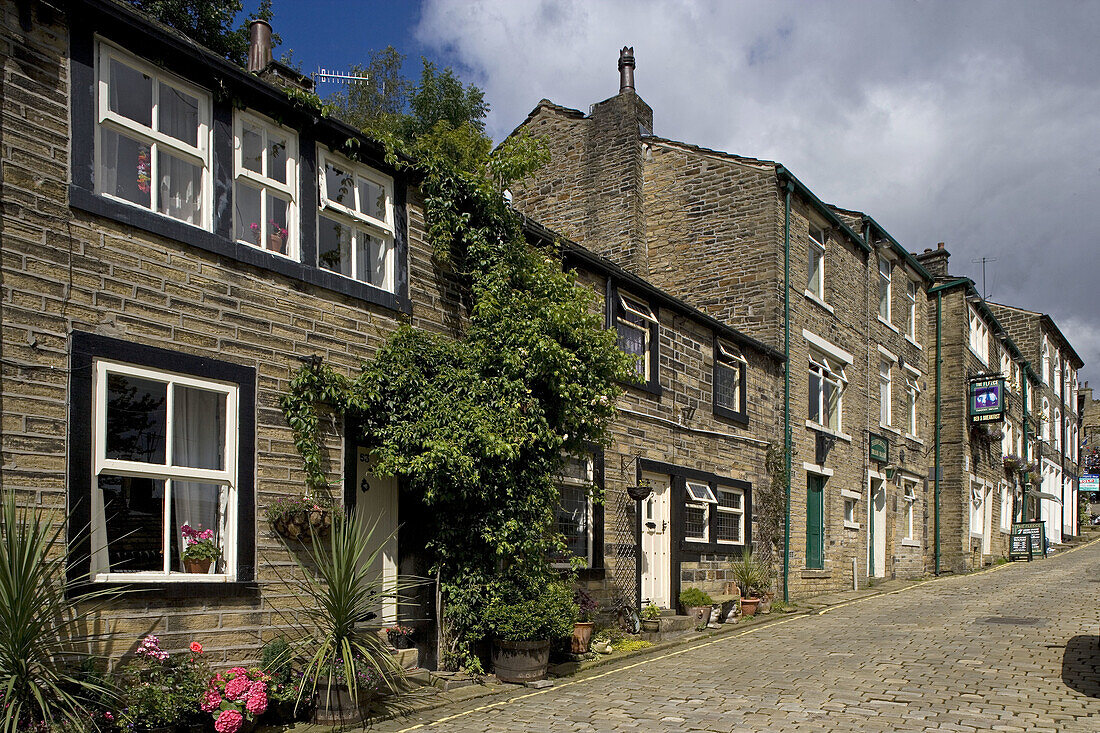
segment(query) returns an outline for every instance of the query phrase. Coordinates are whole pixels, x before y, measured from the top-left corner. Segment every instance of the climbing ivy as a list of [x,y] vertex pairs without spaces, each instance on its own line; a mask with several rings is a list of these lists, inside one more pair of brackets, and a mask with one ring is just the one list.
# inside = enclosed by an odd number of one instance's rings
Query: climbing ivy
[[772,443],[768,445],[765,457],[765,468],[769,481],[754,492],[754,511],[756,519],[756,534],[754,542],[760,560],[769,566],[772,571],[771,577],[775,577],[776,554],[783,545],[782,534],[786,502],[787,471],[785,454],[778,445]]
[[[282,403],[312,491],[325,490],[318,404],[354,417],[375,457],[377,474],[401,476],[409,492],[421,502],[429,536],[428,549],[439,575],[443,602],[445,665],[481,670],[475,645],[489,633],[483,618],[488,603],[496,597],[533,598],[556,574],[547,561],[566,552],[554,519],[560,498],[555,479],[566,455],[606,443],[619,383],[631,379],[632,360],[618,349],[614,333],[604,329],[593,291],[579,285],[552,248],[536,248],[526,241],[517,215],[505,203],[500,188],[545,161],[545,151],[525,139],[501,147],[484,173],[471,173],[428,150],[415,165],[421,181],[428,237],[440,269],[456,280],[463,292],[465,329],[455,340],[401,324],[352,379],[321,363],[306,364],[295,376]],[[389,160],[401,166],[395,142],[391,137]]]

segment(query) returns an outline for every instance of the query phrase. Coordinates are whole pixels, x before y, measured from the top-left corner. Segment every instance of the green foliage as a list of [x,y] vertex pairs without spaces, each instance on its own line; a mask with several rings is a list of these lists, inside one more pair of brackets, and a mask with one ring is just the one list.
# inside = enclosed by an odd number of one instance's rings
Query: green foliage
[[347,72],[351,76],[365,77],[366,81],[356,81],[348,84],[345,91],[336,92],[327,99],[334,115],[350,125],[376,137],[398,133],[404,119],[412,84],[402,75],[401,70],[405,57],[391,45],[382,50],[370,52],[370,61],[365,65],[353,65]]
[[661,614],[660,608],[653,603],[651,603],[642,609],[641,616],[643,619],[652,620],[660,618]]
[[787,472],[785,455],[781,447],[773,443],[768,446],[765,458],[765,470],[769,477],[768,483],[754,490],[754,510],[756,525],[754,529],[754,545],[757,549],[760,561],[771,569],[776,563],[775,553],[783,546],[783,525],[786,506]]
[[[248,22],[253,19],[272,20],[271,0],[261,0],[258,10],[234,28],[234,22],[243,7],[240,0],[128,0],[131,5],[180,32],[219,55],[241,66],[246,66],[249,42]],[[272,34],[272,47],[279,45],[280,39],[277,34]]]
[[209,667],[198,654],[177,654],[163,661],[141,658],[131,661],[116,671],[114,676],[122,696],[118,705],[120,725],[140,730],[202,721],[206,716],[199,707],[201,697],[207,689],[212,674]]
[[707,593],[697,588],[685,588],[679,595],[679,601],[682,607],[693,607],[710,606],[714,604],[713,598]]
[[70,583],[71,590],[88,591],[78,607],[65,596],[65,553],[55,550],[65,545],[63,517],[18,507],[14,492],[5,492],[0,513],[0,630],[0,692],[4,700],[0,729],[5,733],[28,730],[41,720],[83,731],[91,718],[89,707],[115,696],[112,688],[99,677],[74,670],[75,662],[92,659],[89,647],[96,639],[91,620],[117,592],[88,589],[86,582]]
[[528,641],[544,639],[554,640],[571,634],[577,614],[577,607],[569,586],[562,581],[554,581],[540,586],[530,587],[525,590],[507,585],[498,590],[486,611],[486,625],[495,637],[507,641]]
[[297,699],[312,697],[321,681],[326,697],[331,695],[334,678],[346,679],[354,698],[358,693],[357,681],[367,674],[391,690],[396,690],[404,672],[379,638],[376,611],[386,597],[396,597],[401,589],[385,582],[370,570],[384,543],[373,538],[375,527],[369,527],[351,517],[337,517],[334,522],[328,541],[316,541],[308,546],[308,559],[302,559],[297,552],[287,550],[295,560],[303,580],[293,583],[304,602],[294,614],[278,611],[295,631],[298,637],[291,643],[293,656],[301,662],[303,675]]
[[731,573],[745,595],[750,598],[759,598],[770,589],[772,578],[771,568],[755,556],[751,551],[747,551],[740,559],[731,563]]
[[613,651],[622,653],[626,653],[636,651],[650,647],[652,643],[646,640],[627,638],[613,642],[612,647]]
[[282,496],[269,503],[265,509],[265,517],[270,522],[274,522],[280,519],[285,519],[294,515],[319,509],[331,511],[335,515],[343,515],[343,507],[336,505],[331,496],[323,494],[318,496]]

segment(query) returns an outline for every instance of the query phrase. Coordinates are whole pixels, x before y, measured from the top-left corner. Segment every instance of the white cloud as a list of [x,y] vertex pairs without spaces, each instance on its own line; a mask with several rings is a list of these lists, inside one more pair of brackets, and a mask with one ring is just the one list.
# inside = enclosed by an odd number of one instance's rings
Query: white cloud
[[[1093,283],[1088,274],[1097,249],[1097,227],[1091,222],[1100,194],[1097,132],[1100,115],[1100,59],[1092,33],[1100,24],[1100,3],[942,2],[841,3],[640,1],[560,2],[549,0],[426,0],[416,32],[419,41],[452,59],[485,91],[492,108],[488,129],[500,140],[544,97],[581,110],[618,92],[617,49],[632,44],[637,58],[636,88],[653,109],[656,134],[700,145],[783,162],[824,200],[869,212],[911,251],[947,241],[954,272],[981,280],[977,257],[997,258],[986,270],[993,298],[1048,313],[1062,325],[1073,322],[1080,339],[1092,338]],[[1100,355],[1092,348],[1085,372],[1100,378]]]

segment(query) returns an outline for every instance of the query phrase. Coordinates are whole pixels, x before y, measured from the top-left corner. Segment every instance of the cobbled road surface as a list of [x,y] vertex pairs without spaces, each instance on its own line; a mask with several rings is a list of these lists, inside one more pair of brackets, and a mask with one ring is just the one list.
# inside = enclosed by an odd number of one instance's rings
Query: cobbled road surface
[[544,690],[519,689],[507,699],[487,698],[373,726],[376,731],[844,731],[1100,731],[1100,541],[1042,561],[1012,564],[969,576],[950,577],[847,603],[807,617],[784,616],[768,626],[748,627],[695,645],[622,661],[617,668],[598,668]]

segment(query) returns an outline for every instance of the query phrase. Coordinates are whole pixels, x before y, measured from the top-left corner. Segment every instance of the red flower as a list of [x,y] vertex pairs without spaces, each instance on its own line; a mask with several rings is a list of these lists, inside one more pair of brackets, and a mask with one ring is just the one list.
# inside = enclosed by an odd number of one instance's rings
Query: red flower
[[193,641],[190,645],[190,651],[196,654],[202,654],[203,650],[201,644]]

